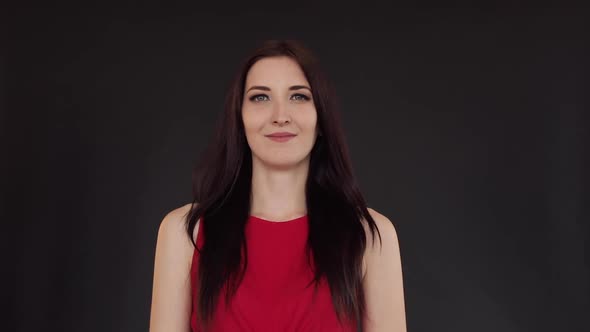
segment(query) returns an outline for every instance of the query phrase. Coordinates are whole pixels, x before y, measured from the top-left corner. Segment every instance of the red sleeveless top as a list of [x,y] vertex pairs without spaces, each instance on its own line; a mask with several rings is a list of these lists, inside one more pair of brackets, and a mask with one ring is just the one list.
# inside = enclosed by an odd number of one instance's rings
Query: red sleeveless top
[[[313,278],[313,272],[307,263],[305,253],[308,231],[308,219],[306,215],[295,219],[279,222],[270,221],[253,216],[249,216],[245,229],[245,236],[248,249],[248,265],[242,282],[239,286],[230,306],[227,310],[224,298],[226,287],[223,287],[214,312],[211,328],[211,332],[253,331],[258,332],[271,331],[275,332],[316,331],[353,332],[357,330],[356,322],[351,322],[344,326],[339,324],[331,299],[331,293],[325,277],[321,281],[314,299],[314,287],[313,283],[306,287]],[[200,324],[197,320],[196,310],[198,302],[196,285],[199,254],[195,248],[193,256],[191,270],[192,298],[191,327],[193,332],[201,332]],[[196,243],[200,249],[205,241],[202,229],[203,222],[199,222],[199,228]],[[343,324],[347,321],[344,317]]]

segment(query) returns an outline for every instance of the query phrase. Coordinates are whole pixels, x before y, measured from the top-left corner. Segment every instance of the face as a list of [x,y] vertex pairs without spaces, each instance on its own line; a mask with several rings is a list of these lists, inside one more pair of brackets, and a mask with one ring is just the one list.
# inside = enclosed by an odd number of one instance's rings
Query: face
[[[289,167],[307,160],[317,137],[317,115],[310,86],[303,72],[296,61],[288,57],[270,57],[259,60],[250,68],[246,79],[242,104],[242,116],[246,137],[252,153],[253,162],[262,162],[268,165],[279,167]],[[282,141],[270,139],[269,134],[284,132],[294,134],[290,139]]]

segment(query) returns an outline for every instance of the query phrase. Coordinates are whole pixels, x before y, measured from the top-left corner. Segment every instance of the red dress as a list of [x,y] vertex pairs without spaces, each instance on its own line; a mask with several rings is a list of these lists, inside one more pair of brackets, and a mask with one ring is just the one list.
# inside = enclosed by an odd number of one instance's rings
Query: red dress
[[[306,215],[298,218],[281,222],[270,221],[253,216],[249,217],[245,230],[246,243],[248,247],[248,266],[244,277],[229,308],[225,309],[224,292],[220,295],[212,322],[212,332],[225,331],[263,332],[330,331],[357,331],[356,322],[351,322],[346,327],[339,324],[332,302],[330,290],[324,277],[321,282],[314,302],[312,297],[314,286],[305,287],[313,278],[313,273],[306,260],[305,249],[308,232],[308,219]],[[191,327],[193,332],[201,331],[196,315],[197,299],[196,281],[199,255],[198,251],[194,250],[191,269],[192,299]],[[204,235],[200,221],[196,243],[200,249],[204,242]]]

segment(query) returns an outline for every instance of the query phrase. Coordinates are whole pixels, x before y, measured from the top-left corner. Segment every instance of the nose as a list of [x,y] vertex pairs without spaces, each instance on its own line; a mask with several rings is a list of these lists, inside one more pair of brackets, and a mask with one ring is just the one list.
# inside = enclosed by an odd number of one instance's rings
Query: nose
[[273,110],[272,117],[273,124],[277,124],[281,126],[290,123],[290,117],[286,108],[281,102],[276,102]]

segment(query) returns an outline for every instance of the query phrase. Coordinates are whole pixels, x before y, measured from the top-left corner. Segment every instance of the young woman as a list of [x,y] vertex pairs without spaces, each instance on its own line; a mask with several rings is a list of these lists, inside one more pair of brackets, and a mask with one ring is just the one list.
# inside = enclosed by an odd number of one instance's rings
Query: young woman
[[400,253],[396,229],[387,217],[368,207],[356,183],[337,109],[336,96],[311,51],[297,41],[266,41],[243,62],[228,91],[225,106],[212,142],[194,173],[193,202],[167,213],[159,228],[156,249],[150,324],[150,332],[189,331],[379,331],[406,332],[406,326]]

